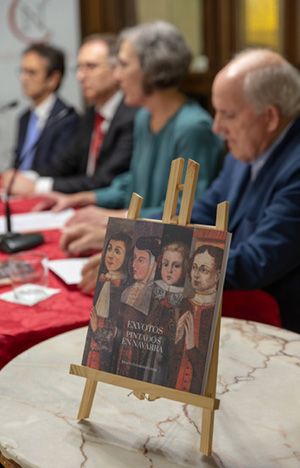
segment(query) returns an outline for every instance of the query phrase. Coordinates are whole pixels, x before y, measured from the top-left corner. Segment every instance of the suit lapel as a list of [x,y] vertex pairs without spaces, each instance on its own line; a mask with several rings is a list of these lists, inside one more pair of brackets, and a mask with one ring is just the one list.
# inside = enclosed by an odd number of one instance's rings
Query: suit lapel
[[25,115],[20,128],[20,136],[19,149],[20,147],[19,154],[23,145],[25,140],[28,124],[30,115],[30,111],[28,111]]
[[234,173],[232,179],[232,183],[229,190],[228,194],[226,198],[230,205],[230,213],[233,213],[229,220],[229,230],[231,231],[236,223],[236,219],[239,219],[240,215],[241,206],[240,202],[241,198],[245,198],[246,195],[243,197],[244,189],[247,184],[249,180],[249,164],[239,163],[234,169]]
[[249,186],[247,191],[243,196],[243,191],[247,178],[247,165],[240,163],[233,169],[234,173],[232,179],[233,181],[228,193],[228,200],[230,204],[230,214],[228,230],[232,232],[241,221],[243,217],[247,216],[253,220],[257,220],[262,214],[272,195],[274,185],[280,178],[281,168],[285,161],[285,156],[289,151],[289,145],[293,148],[293,136],[300,131],[300,118],[297,118],[283,139],[275,148],[260,171],[255,181]]
[[253,220],[258,219],[259,215],[264,209],[265,205],[269,203],[269,199],[272,193],[274,185],[280,176],[281,167],[284,162],[286,149],[284,149],[287,140],[286,139],[276,147],[258,174],[255,180],[248,188],[244,194],[240,192],[237,200],[235,200],[237,203],[235,207],[232,211],[233,215],[229,223],[229,230],[232,231],[241,221],[243,217],[247,216]]

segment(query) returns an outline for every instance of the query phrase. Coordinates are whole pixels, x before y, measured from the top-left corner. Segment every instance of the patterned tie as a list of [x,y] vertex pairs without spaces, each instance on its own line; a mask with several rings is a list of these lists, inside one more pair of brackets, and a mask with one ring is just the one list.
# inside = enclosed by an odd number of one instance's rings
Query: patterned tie
[[36,146],[35,145],[38,140],[40,133],[40,131],[37,125],[38,118],[36,113],[32,112],[28,123],[26,135],[24,143],[21,152],[19,160],[23,160],[20,165],[19,168],[23,170],[28,170],[32,168],[33,161],[36,150]]
[[99,113],[95,114],[94,128],[91,141],[90,150],[89,160],[87,173],[89,174],[87,175],[93,175],[95,171],[98,157],[99,157],[99,153],[103,142],[104,136],[104,134],[102,130],[102,123],[104,119]]

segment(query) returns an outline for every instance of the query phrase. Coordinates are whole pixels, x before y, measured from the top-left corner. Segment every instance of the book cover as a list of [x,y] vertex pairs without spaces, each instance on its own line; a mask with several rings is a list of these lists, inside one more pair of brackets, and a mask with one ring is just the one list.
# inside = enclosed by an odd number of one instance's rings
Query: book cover
[[203,394],[205,389],[218,314],[221,301],[231,234],[213,229],[178,226],[148,221],[111,218],[108,224],[102,257],[82,361],[82,365],[103,371],[197,394]]

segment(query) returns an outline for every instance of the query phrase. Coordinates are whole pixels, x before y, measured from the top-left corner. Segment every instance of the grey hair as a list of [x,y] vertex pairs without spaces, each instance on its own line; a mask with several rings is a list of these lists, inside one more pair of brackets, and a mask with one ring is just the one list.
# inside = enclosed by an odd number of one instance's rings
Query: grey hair
[[156,21],[138,25],[134,27],[126,29],[120,34],[120,43],[125,40],[129,40],[139,58],[143,74],[143,88],[145,93],[149,94],[156,88],[166,88],[178,85],[186,75],[192,58],[192,54],[190,49],[182,35],[174,25],[163,21]]
[[268,105],[272,105],[277,108],[281,117],[293,118],[300,113],[300,75],[299,71],[286,61],[282,59],[282,62],[270,64],[253,70],[246,73],[243,87],[245,96],[255,113],[258,115],[264,111]]

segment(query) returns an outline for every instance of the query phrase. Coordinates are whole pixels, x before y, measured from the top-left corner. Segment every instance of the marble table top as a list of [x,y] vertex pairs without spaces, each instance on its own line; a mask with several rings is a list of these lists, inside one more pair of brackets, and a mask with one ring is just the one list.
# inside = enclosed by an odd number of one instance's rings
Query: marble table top
[[215,414],[215,424],[212,457],[206,457],[199,451],[201,419],[201,409],[191,406],[163,399],[152,402],[137,400],[128,390],[104,384],[98,383],[90,419],[77,422],[76,417],[86,379],[69,374],[69,363],[80,364],[86,335],[86,328],[75,330],[43,342],[20,355],[8,364],[0,373],[0,451],[5,458],[17,462],[21,467],[48,468],[142,467],[151,468],[191,467],[250,468],[295,468],[300,466],[300,335],[266,325],[234,319],[222,318],[217,396],[220,400],[220,408]]

